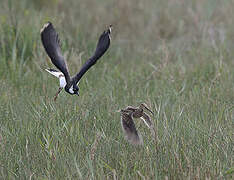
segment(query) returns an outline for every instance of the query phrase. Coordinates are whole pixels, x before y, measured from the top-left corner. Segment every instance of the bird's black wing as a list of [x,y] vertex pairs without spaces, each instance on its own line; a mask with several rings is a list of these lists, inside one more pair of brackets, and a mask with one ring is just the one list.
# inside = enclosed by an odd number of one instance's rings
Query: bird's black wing
[[86,61],[84,65],[82,67],[80,71],[74,76],[72,80],[75,84],[79,82],[79,81],[82,77],[88,70],[91,67],[96,63],[98,59],[102,57],[105,52],[106,52],[110,45],[110,41],[111,25],[108,30],[104,31],[99,38],[94,55]]
[[50,58],[52,62],[64,75],[67,82],[67,83],[70,82],[70,78],[67,66],[63,56],[61,53],[58,34],[56,32],[51,22],[46,23],[41,30],[41,40],[46,52]]

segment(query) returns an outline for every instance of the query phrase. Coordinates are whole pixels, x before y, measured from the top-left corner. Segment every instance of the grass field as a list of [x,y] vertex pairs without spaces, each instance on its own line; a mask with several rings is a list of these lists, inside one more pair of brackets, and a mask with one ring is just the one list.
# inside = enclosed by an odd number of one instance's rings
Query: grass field
[[[1,0],[0,7],[0,179],[148,179],[232,179],[234,175],[234,14],[234,1],[224,0],[157,0],[141,1],[111,0],[107,1],[75,0],[66,1],[52,0]],[[53,97],[58,88],[58,80],[43,70],[48,67],[54,67],[46,55],[40,40],[40,30],[46,21],[51,21],[60,35],[62,50],[66,58],[71,74],[76,73],[85,61],[92,55],[99,36],[110,23],[114,26],[111,47],[104,56],[80,81],[80,96],[71,96],[63,91],[54,103]],[[156,130],[156,139],[152,138],[149,130],[140,122],[136,121],[137,128],[143,134],[144,146],[131,146],[124,138],[121,127],[119,109],[131,105],[137,105],[144,101],[154,112],[153,120]]]

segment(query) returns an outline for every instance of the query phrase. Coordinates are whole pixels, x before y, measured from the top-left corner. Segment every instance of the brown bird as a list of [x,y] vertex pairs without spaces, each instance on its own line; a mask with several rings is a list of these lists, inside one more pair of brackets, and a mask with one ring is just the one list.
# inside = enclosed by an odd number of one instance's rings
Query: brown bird
[[136,145],[141,145],[143,144],[143,140],[141,135],[137,130],[134,123],[133,118],[141,118],[148,128],[152,129],[153,127],[153,125],[150,116],[146,113],[144,112],[144,108],[153,114],[153,112],[149,109],[145,103],[141,103],[139,107],[128,106],[124,109],[122,109],[119,111],[121,114],[121,123],[123,131],[125,135],[126,140],[128,140],[131,144]]

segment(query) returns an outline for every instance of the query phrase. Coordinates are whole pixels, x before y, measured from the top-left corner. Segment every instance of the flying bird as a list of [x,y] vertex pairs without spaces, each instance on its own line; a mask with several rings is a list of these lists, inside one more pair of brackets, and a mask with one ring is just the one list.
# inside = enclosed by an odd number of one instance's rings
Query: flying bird
[[123,133],[124,131],[125,139],[128,140],[131,144],[136,145],[141,145],[143,144],[143,140],[141,135],[137,130],[134,123],[132,115],[132,112],[122,109],[120,110],[121,116],[121,122]]
[[145,114],[144,110],[147,110],[153,114],[153,112],[149,109],[145,103],[141,103],[139,107],[128,106],[124,109],[122,109],[120,110],[121,114],[121,121],[122,129],[125,135],[125,138],[132,144],[137,145],[141,145],[143,144],[143,140],[141,134],[137,130],[134,123],[134,118],[141,118],[143,121],[151,131],[151,133],[154,128],[150,117],[146,112]]
[[124,109],[122,109],[119,111],[121,114],[121,121],[122,129],[125,135],[125,137],[131,144],[136,145],[141,145],[143,144],[143,140],[141,135],[137,130],[135,126],[133,118],[141,118],[148,128],[153,129],[153,124],[150,117],[147,113],[144,112],[144,108],[153,114],[153,112],[149,109],[145,103],[141,103],[139,107],[128,106]]
[[52,62],[56,67],[59,71],[52,69],[46,69],[46,71],[60,79],[59,80],[59,88],[54,98],[55,101],[58,96],[58,95],[62,90],[64,88],[66,92],[72,95],[77,94],[75,95],[79,95],[79,88],[77,84],[85,73],[96,63],[98,59],[100,59],[107,50],[109,48],[110,44],[111,37],[110,37],[112,25],[100,35],[94,54],[89,58],[81,68],[80,70],[75,76],[71,77],[65,60],[63,55],[62,54],[60,46],[60,41],[58,35],[53,26],[51,22],[49,22],[45,24],[41,30],[41,40],[45,50],[47,54],[50,58]]
[[148,107],[145,103],[141,103],[139,107],[127,106],[124,110],[132,113],[132,117],[135,118],[141,118],[148,128],[152,127],[152,122],[150,117],[146,112],[145,114],[144,110],[148,110],[152,115],[153,113]]

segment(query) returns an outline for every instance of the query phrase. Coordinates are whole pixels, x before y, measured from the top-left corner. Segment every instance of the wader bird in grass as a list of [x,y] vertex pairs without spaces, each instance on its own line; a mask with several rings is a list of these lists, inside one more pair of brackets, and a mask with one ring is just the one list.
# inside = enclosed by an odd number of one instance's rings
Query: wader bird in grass
[[153,112],[149,109],[145,103],[143,103],[138,107],[127,106],[125,109],[121,109],[119,112],[121,113],[121,123],[123,131],[125,135],[125,137],[131,144],[136,145],[141,145],[143,144],[143,140],[141,134],[137,131],[134,123],[133,118],[141,118],[148,128],[153,129],[153,125],[150,116],[146,113],[144,112],[144,108],[153,114]]
[[110,25],[108,29],[101,34],[98,41],[95,52],[94,53],[85,63],[80,70],[75,76],[71,77],[70,77],[68,69],[64,58],[61,52],[60,45],[60,43],[58,35],[53,26],[51,22],[49,22],[45,24],[41,30],[41,40],[47,54],[50,58],[52,62],[60,71],[59,71],[52,69],[46,69],[46,71],[60,79],[59,80],[59,84],[60,83],[59,89],[54,98],[55,101],[58,95],[61,91],[64,88],[66,92],[72,95],[77,94],[75,95],[79,95],[79,89],[77,85],[77,84],[85,73],[96,63],[98,59],[102,57],[105,52],[106,52],[110,45],[110,39],[111,30],[112,26]]

